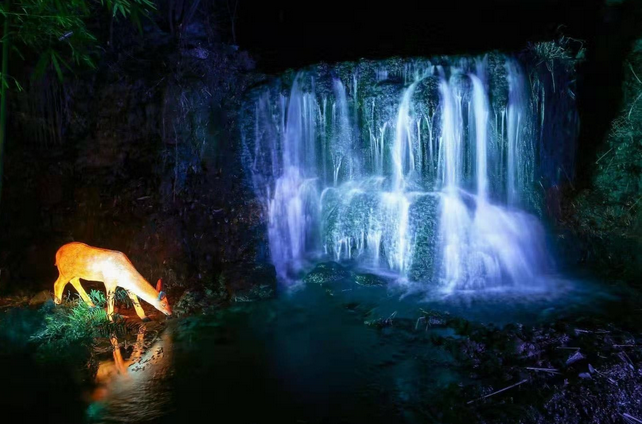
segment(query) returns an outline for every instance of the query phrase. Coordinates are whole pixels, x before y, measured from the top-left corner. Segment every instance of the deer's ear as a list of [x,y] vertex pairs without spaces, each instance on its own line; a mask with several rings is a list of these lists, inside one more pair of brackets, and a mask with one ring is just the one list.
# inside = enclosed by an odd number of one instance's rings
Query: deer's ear
[[158,299],[159,301],[164,299],[166,296],[165,292],[161,291],[160,290],[158,297]]
[[161,292],[162,290],[162,279],[158,279],[156,286],[156,290],[157,292]]

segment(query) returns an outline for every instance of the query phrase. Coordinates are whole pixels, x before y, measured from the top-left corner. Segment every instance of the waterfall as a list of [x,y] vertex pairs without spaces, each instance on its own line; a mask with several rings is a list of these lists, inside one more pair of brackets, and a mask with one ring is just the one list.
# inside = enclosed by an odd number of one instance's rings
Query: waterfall
[[489,117],[488,102],[485,90],[482,82],[480,78],[473,74],[470,75],[473,85],[473,106],[475,126],[470,127],[475,129],[476,163],[476,172],[477,190],[478,196],[482,199],[486,199],[488,187],[487,160],[487,128],[489,124]]
[[[317,198],[316,187],[314,183],[315,178],[310,172],[315,163],[315,111],[317,104],[313,95],[302,91],[297,79],[292,86],[287,106],[287,120],[281,124],[283,136],[280,145],[282,154],[281,169],[275,178],[273,195],[268,186],[269,222],[268,233],[270,242],[271,256],[278,273],[282,276],[286,275],[289,266],[298,267],[311,243],[312,229],[316,222]],[[269,148],[277,150],[277,143],[271,143]]]
[[541,121],[537,115],[543,93],[531,91],[530,79],[537,78],[537,73],[526,77],[523,65],[511,57],[494,54],[485,57],[430,60],[412,58],[401,63],[368,61],[332,66],[316,66],[300,71],[290,82],[278,78],[252,91],[244,116],[243,137],[248,153],[248,171],[258,196],[266,205],[271,256],[282,281],[292,280],[305,265],[320,260],[346,261],[375,272],[395,273],[401,280],[438,287],[446,291],[503,287],[528,288],[552,270],[542,225],[533,213],[537,210],[538,147]]

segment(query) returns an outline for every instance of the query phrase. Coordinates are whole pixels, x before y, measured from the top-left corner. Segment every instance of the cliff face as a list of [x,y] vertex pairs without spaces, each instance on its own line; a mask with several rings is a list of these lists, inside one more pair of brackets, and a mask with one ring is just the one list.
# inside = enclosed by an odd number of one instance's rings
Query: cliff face
[[[117,54],[107,54],[97,71],[60,84],[53,80],[35,83],[24,93],[15,93],[12,98],[11,139],[6,158],[6,184],[0,218],[0,289],[49,288],[55,279],[54,254],[61,244],[74,240],[125,252],[143,275],[151,281],[162,277],[169,287],[212,287],[223,298],[244,295],[245,285],[226,283],[218,277],[223,269],[265,262],[267,258],[264,224],[260,206],[243,180],[236,126],[239,98],[253,78],[253,62],[246,53],[211,39],[211,34],[198,25],[185,33],[179,42],[157,29],[147,29],[141,39]],[[270,280],[270,272],[262,271],[262,279]]]

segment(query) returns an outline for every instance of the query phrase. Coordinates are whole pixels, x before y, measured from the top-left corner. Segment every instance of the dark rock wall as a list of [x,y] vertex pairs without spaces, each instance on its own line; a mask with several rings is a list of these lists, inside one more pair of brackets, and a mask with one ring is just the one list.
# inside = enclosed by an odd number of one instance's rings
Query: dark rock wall
[[[152,282],[162,277],[171,291],[178,293],[184,288],[216,286],[223,268],[259,265],[268,259],[262,210],[243,179],[236,123],[239,100],[246,86],[254,81],[253,62],[247,54],[220,42],[201,26],[184,33],[179,41],[152,25],[140,36],[144,38],[116,53],[107,53],[96,71],[69,78],[61,85],[53,79],[33,84],[23,93],[15,93],[11,99],[10,143],[6,155],[5,189],[0,217],[0,291],[49,289],[58,274],[53,262],[56,250],[64,243],[75,240],[125,252],[142,275]],[[54,128],[55,138],[47,131],[33,131],[34,123],[41,115],[44,108],[60,118],[46,121],[45,129]],[[248,284],[230,284],[230,288],[221,292],[221,296],[245,298]],[[275,288],[269,271],[260,275],[261,284]],[[56,87],[56,96],[42,95],[53,91]]]

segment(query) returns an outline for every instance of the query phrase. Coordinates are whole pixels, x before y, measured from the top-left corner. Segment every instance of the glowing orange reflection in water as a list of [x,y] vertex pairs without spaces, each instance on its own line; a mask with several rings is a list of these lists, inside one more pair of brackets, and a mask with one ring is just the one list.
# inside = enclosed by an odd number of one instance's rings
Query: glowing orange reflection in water
[[100,361],[95,379],[96,385],[89,397],[93,403],[90,407],[101,411],[101,418],[105,418],[120,411],[130,418],[135,417],[146,420],[163,415],[169,401],[169,396],[159,396],[159,393],[168,393],[168,390],[159,390],[158,386],[165,385],[172,366],[172,338],[170,329],[165,329],[159,337],[153,339],[151,346],[146,346],[147,326],[142,326],[139,331],[131,354],[126,358],[117,338],[112,336],[110,340],[112,347],[112,358]]

